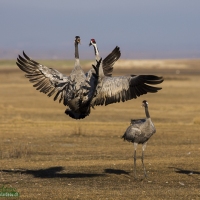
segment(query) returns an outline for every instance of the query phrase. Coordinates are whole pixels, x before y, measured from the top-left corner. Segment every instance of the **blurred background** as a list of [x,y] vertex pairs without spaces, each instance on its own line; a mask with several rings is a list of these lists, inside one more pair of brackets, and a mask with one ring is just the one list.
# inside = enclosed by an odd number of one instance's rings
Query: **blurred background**
[[55,1],[49,0],[36,0],[32,1],[24,0],[0,0],[0,59],[16,59],[17,55],[24,50],[27,54],[36,59],[74,59],[74,38],[77,34],[81,37],[80,56],[81,59],[93,59],[94,57],[92,48],[88,46],[90,39],[95,37],[102,57],[106,56],[116,45],[120,46],[122,53],[122,59],[149,59],[200,58],[200,0],[170,0],[166,1],[154,0],[125,0],[121,1],[111,0],[107,1],[103,0],[78,0],[74,1],[70,0],[59,0]]

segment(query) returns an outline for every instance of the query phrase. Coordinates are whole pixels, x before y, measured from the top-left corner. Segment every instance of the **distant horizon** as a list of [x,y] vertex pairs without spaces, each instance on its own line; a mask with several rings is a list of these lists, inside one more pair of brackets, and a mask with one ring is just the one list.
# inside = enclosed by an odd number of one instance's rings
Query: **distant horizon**
[[[60,49],[56,51],[52,50],[40,50],[40,51],[30,49],[18,50],[4,50],[4,51],[0,49],[0,60],[13,60],[17,59],[18,55],[22,55],[24,50],[27,55],[33,59],[48,60],[73,60],[74,56],[72,52],[70,52],[70,53],[65,50]],[[173,51],[165,53],[159,52],[147,52],[149,51],[143,52],[127,52],[127,53],[121,49],[121,55],[120,59],[132,60],[143,59],[147,60],[150,59],[200,59],[200,52],[184,52],[178,51],[173,52]],[[90,50],[82,51],[79,50],[80,60],[93,60],[94,58],[94,54],[93,49],[88,49]],[[112,50],[112,49],[109,51],[101,51],[101,54],[102,58],[106,57]]]

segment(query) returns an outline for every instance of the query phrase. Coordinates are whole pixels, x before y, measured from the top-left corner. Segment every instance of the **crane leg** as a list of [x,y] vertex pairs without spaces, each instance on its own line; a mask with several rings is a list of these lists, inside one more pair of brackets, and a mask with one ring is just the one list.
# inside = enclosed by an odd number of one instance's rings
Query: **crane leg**
[[136,178],[136,149],[134,152],[134,178]]
[[143,144],[142,149],[142,155],[141,159],[143,167],[144,172],[144,176],[147,177],[147,175],[144,163],[144,151],[146,147],[147,142],[146,144],[145,142],[145,144]]
[[134,177],[136,180],[136,153],[137,145],[139,144],[135,143],[134,144]]

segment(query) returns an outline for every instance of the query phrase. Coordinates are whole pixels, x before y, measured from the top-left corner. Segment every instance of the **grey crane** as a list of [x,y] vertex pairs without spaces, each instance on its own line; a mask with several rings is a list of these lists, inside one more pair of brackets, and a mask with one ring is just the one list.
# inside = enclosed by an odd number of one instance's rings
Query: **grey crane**
[[[102,68],[103,72],[102,71],[99,73],[102,73],[106,76],[112,76],[113,66],[118,59],[119,59],[121,55],[120,49],[117,45],[114,50],[105,58],[102,61]],[[96,41],[94,40],[96,39],[91,39],[89,45],[90,46],[92,45],[94,47],[95,59],[98,60],[100,59],[100,56]]]
[[80,37],[76,35],[75,44],[75,66],[71,74],[70,73],[71,78],[75,83],[74,93],[76,94],[73,99],[68,102],[69,109],[68,107],[65,112],[66,114],[73,118],[78,119],[84,118],[90,114],[90,107],[91,107],[90,103],[95,92],[98,81],[99,72],[99,68],[101,63],[101,59],[97,61],[96,62],[96,66],[92,65],[94,70],[90,70],[90,76],[87,76],[82,69],[80,65],[79,54],[78,49],[78,45],[80,42]]
[[78,47],[79,42],[80,44],[80,37],[76,35],[74,45],[75,43],[75,65],[70,75],[68,76],[64,75],[58,71],[52,68],[49,68],[35,61],[30,58],[23,52],[24,57],[19,55],[16,63],[20,69],[26,73],[25,75],[29,80],[30,82],[34,83],[34,87],[38,90],[48,95],[49,97],[55,94],[54,101],[59,98],[59,102],[63,102],[64,105],[70,107],[64,112],[74,119],[80,119],[85,117],[89,115],[91,106],[90,103],[94,94],[98,79],[98,75],[100,63],[101,63],[101,58],[96,64],[96,66],[93,65],[94,70],[90,78],[86,80],[86,76],[80,65]]
[[[150,85],[156,85],[161,83],[165,80],[161,77],[160,77],[153,75],[129,75],[112,77],[110,76],[104,76],[99,75],[99,77],[98,84],[96,88],[96,92],[91,102],[92,106],[92,107],[100,105],[106,105],[119,102],[124,102],[140,96],[141,95],[149,93],[155,93],[163,88],[152,86]],[[96,59],[98,59],[99,52],[97,46],[96,42],[93,38],[90,42],[90,43],[94,48]],[[112,62],[112,66],[119,57],[119,56],[114,58]],[[108,66],[109,74],[112,72],[113,68],[109,67]]]
[[[102,80],[104,76],[112,76],[113,67],[114,63],[118,60],[121,55],[120,49],[117,45],[114,50],[104,59],[102,61],[99,67],[99,77],[98,81]],[[96,43],[97,42],[93,39],[91,39],[89,46],[93,45],[94,47],[95,56],[96,62],[100,60],[100,57],[99,52]],[[94,73],[94,69],[90,69],[87,73],[86,75],[86,79],[87,81],[91,79],[92,73]],[[96,87],[96,89],[95,92],[97,89]]]
[[144,164],[144,153],[147,143],[150,138],[156,131],[156,129],[150,117],[149,111],[148,108],[148,103],[145,99],[142,103],[142,105],[145,109],[146,118],[142,119],[132,119],[131,122],[130,126],[127,129],[122,137],[123,139],[133,143],[134,145],[134,175],[136,179],[136,152],[137,146],[138,144],[142,144],[142,155],[141,159],[143,167],[145,178],[147,175],[146,170]]

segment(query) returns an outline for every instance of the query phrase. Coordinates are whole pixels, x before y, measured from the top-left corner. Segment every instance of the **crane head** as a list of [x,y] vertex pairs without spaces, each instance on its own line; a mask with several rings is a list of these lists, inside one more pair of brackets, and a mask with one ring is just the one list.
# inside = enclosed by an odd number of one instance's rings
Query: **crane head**
[[80,40],[80,36],[75,36],[75,43],[80,43],[81,39]]
[[96,44],[96,43],[95,39],[91,39],[89,45],[90,46]]
[[148,106],[148,102],[145,100],[143,100],[142,105],[142,107],[147,107]]

